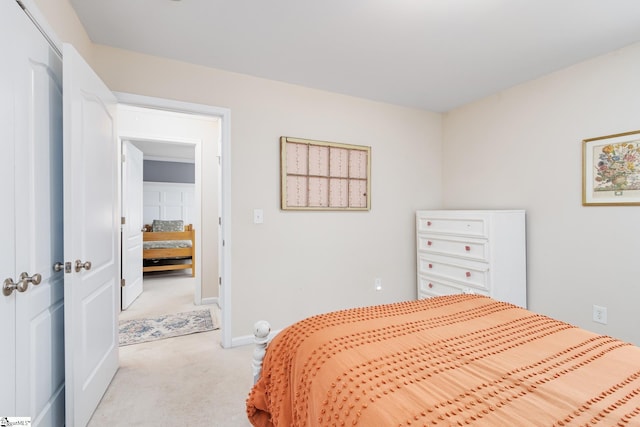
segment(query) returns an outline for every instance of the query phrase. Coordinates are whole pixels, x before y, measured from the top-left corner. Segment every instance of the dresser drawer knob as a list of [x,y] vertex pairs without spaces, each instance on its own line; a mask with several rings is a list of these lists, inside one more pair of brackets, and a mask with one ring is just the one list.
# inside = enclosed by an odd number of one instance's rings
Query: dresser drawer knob
[[427,226],[431,226],[432,224],[432,222],[431,221],[427,221],[426,225],[427,223]]
[[433,268],[433,265],[432,264],[428,264],[428,268],[431,269]]
[[470,251],[471,247],[469,246],[465,246],[465,251]]
[[429,288],[433,288],[433,284],[431,283],[429,283],[428,286]]
[[466,274],[466,276],[467,278],[471,276],[471,273],[467,271]]
[[431,241],[427,241],[427,246],[431,246],[432,244],[432,242]]

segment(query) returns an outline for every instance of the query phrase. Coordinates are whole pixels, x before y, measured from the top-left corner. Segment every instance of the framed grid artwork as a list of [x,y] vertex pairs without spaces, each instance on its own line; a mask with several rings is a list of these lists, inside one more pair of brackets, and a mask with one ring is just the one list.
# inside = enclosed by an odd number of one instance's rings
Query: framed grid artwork
[[288,137],[280,137],[281,157],[281,209],[289,210],[370,210],[371,202],[370,191],[371,147]]

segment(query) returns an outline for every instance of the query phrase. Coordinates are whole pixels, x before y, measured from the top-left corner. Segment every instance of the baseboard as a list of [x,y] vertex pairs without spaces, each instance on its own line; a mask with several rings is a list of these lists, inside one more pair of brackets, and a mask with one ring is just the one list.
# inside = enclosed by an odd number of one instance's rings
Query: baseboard
[[254,343],[254,336],[252,335],[243,335],[245,336],[241,336],[232,338],[231,343],[231,348],[235,347],[249,345]]
[[208,298],[203,298],[201,301],[201,305],[210,305],[214,304],[219,306],[220,308],[219,299],[218,297],[210,297]]

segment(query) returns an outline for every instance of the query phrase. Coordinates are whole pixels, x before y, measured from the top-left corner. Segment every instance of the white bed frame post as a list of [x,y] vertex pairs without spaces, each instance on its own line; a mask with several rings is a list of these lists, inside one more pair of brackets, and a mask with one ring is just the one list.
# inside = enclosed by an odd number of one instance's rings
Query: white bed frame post
[[262,320],[254,323],[254,338],[255,346],[252,363],[254,383],[257,381],[261,373],[263,361],[265,356],[267,345],[269,341],[269,334],[271,330],[271,325],[266,321]]

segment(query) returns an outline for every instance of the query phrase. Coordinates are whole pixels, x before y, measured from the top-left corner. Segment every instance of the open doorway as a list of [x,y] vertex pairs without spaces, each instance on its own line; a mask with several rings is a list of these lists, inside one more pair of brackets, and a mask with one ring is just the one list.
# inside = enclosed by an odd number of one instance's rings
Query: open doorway
[[[231,269],[232,260],[231,253],[231,153],[230,127],[231,113],[229,109],[218,107],[125,93],[116,93],[117,99],[123,105],[135,106],[173,112],[217,118],[220,125],[219,145],[215,147],[204,145],[210,149],[206,152],[196,149],[196,174],[200,165],[213,172],[218,174],[218,204],[219,212],[208,218],[203,225],[214,226],[218,231],[218,277],[216,282],[218,286],[218,302],[221,309],[221,344],[223,348],[230,348],[233,344],[231,333],[232,329],[231,302],[231,290],[232,286]],[[202,189],[196,189],[202,194]],[[216,262],[210,259],[209,263]]]
[[202,234],[196,216],[196,204],[201,205],[198,199],[201,195],[196,192],[195,155],[195,145],[151,140],[122,140],[121,196],[122,224],[122,251],[121,310],[128,310],[143,292],[150,289],[150,279],[170,276],[182,282],[181,286],[191,288],[190,301],[194,304],[198,299],[195,290],[201,281],[196,274],[197,259],[195,253]]
[[[147,236],[142,230],[155,223],[180,223],[180,228],[189,223],[193,232],[192,256],[170,256],[159,261],[168,266],[160,268],[175,277],[174,282],[179,279],[192,290],[192,300],[195,305],[218,303],[218,280],[219,274],[217,262],[200,262],[204,259],[218,260],[219,235],[217,222],[202,222],[201,217],[214,218],[219,215],[218,196],[220,185],[217,161],[211,162],[215,167],[202,168],[201,162],[202,158],[219,157],[220,135],[220,119],[216,117],[196,115],[128,105],[119,105],[118,118],[118,130],[124,153],[127,147],[142,154],[143,200],[138,199],[138,207],[129,211],[138,212],[142,219],[140,224],[134,223],[134,218],[123,218],[123,289],[123,308],[127,308],[139,294],[131,295],[133,285],[136,281],[133,276],[140,273],[140,266],[135,264],[133,269],[124,267],[128,264],[127,242],[137,240],[124,238],[127,233],[137,233]],[[122,172],[123,212],[133,203],[126,203],[126,176],[134,157],[132,153],[123,157]],[[179,270],[184,261],[194,262],[188,273],[188,280],[183,280],[186,276]],[[155,265],[144,270],[157,270]],[[158,275],[144,273],[151,278]]]

